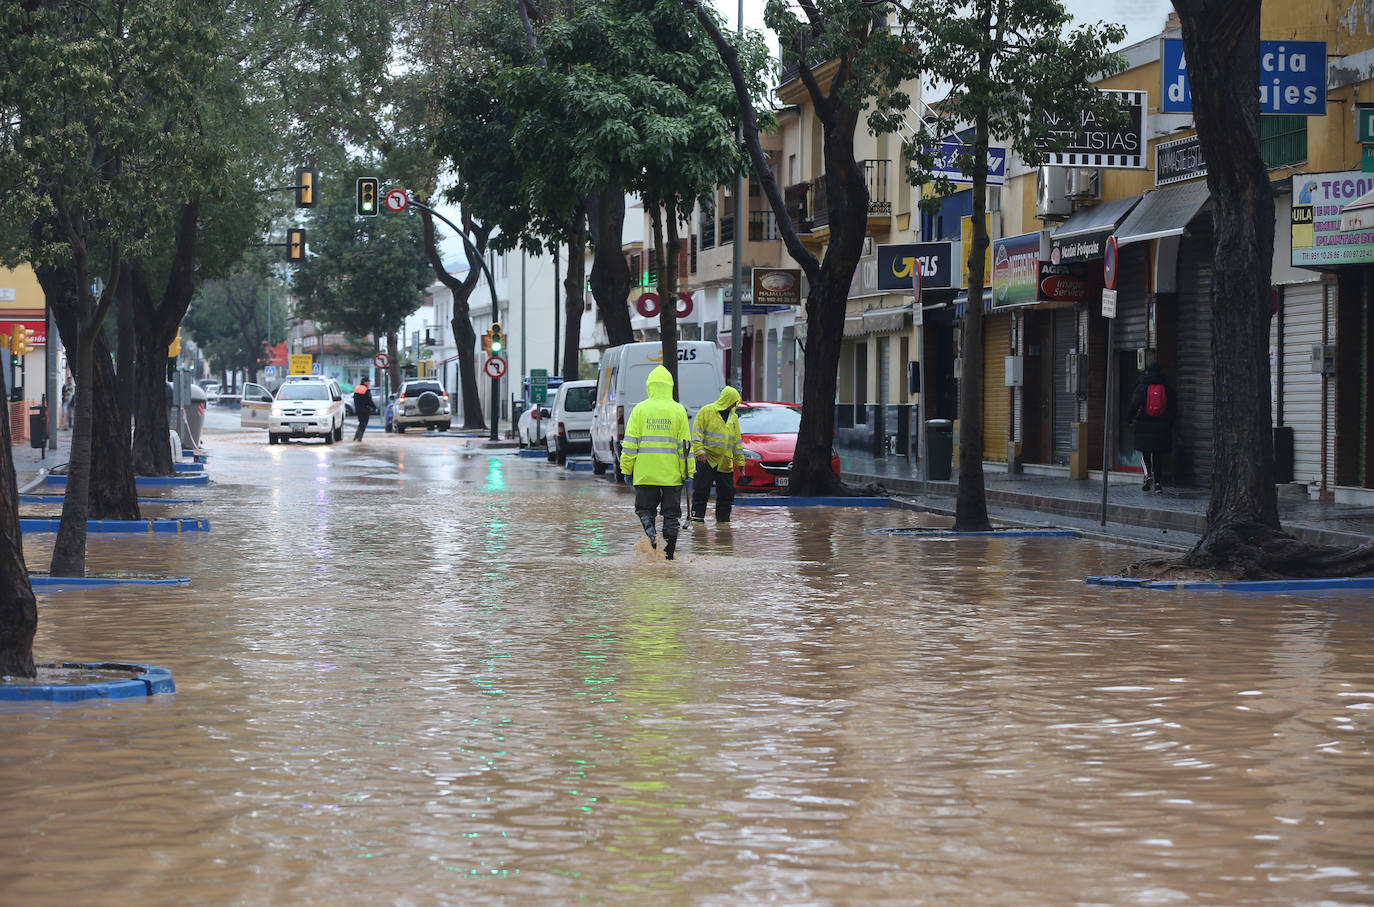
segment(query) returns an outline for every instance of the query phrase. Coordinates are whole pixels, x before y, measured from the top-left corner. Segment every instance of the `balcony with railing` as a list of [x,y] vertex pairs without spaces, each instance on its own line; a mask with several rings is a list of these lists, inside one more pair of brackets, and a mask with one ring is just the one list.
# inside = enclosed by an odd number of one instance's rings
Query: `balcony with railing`
[[733,214],[729,215],[725,215],[720,218],[719,239],[720,245],[727,245],[733,243],[735,239],[735,222]]
[[777,241],[779,237],[776,215],[771,211],[749,211],[748,236],[749,241],[754,242]]
[[716,230],[715,217],[713,212],[701,214],[699,229],[700,241],[700,249],[705,250],[712,249],[716,244]]

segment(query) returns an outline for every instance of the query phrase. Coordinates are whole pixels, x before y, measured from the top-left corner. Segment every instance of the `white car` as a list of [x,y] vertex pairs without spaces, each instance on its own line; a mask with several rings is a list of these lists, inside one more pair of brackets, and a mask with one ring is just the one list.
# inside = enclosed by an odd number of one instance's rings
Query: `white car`
[[591,448],[590,432],[593,410],[596,399],[597,380],[581,380],[562,383],[556,390],[545,431],[545,442],[549,462],[564,464],[569,453],[589,453]]
[[408,426],[423,425],[435,431],[447,432],[451,426],[451,414],[449,397],[439,382],[433,379],[412,379],[403,383],[394,405],[392,423],[394,432],[403,433]]
[[521,448],[532,448],[544,445],[545,429],[550,412],[547,406],[530,405],[519,417],[517,425],[517,432]]
[[342,440],[344,415],[345,410],[342,392],[337,380],[316,376],[291,376],[279,387],[268,418],[269,444],[284,443],[292,438],[321,437],[327,445]]

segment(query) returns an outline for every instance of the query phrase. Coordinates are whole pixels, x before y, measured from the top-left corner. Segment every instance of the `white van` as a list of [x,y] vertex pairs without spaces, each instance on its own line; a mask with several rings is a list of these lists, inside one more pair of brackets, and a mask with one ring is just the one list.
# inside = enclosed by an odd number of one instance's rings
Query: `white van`
[[[659,342],[637,342],[610,348],[603,355],[598,370],[596,396],[591,422],[591,449],[594,474],[601,475],[611,468],[617,476],[621,442],[633,405],[647,398],[646,381],[653,368],[662,364],[662,348]],[[690,421],[700,408],[716,401],[725,386],[722,353],[713,341],[680,341],[677,345],[677,399],[686,409]]]
[[597,381],[593,380],[566,381],[557,388],[550,410],[545,438],[548,461],[564,464],[568,455],[588,452],[590,448],[590,428],[596,396]]

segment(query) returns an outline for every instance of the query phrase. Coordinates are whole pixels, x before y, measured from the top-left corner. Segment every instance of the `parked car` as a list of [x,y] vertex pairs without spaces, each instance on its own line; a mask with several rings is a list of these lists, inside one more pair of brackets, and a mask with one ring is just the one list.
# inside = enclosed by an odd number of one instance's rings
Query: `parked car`
[[[794,456],[802,410],[797,404],[764,402],[741,402],[736,409],[740,427],[745,466],[736,469],[736,487],[756,489],[782,489],[788,485],[790,467]],[[838,477],[841,469],[838,454],[832,450],[832,469]]]
[[[601,476],[610,468],[616,478],[620,478],[618,466],[625,426],[634,405],[647,397],[646,380],[651,371],[663,362],[662,345],[657,342],[637,342],[609,348],[604,352],[598,368],[598,378],[590,431],[593,473]],[[722,353],[714,341],[678,341],[676,398],[686,409],[690,421],[701,407],[715,401],[725,386]]]
[[563,464],[570,453],[589,453],[591,448],[590,432],[593,408],[596,400],[596,380],[581,380],[562,383],[558,388],[553,400],[545,433],[545,442],[549,462]]
[[221,385],[217,382],[202,382],[201,386],[206,395],[206,402],[210,405],[214,405],[220,403],[220,389]]
[[551,409],[547,406],[530,405],[520,416],[517,423],[517,432],[520,448],[527,448],[542,447],[545,443],[545,432]]
[[286,379],[278,389],[267,420],[269,443],[275,444],[302,437],[321,437],[327,445],[343,439],[344,403],[341,388],[335,379],[318,376],[291,376]]
[[448,431],[451,426],[450,399],[440,383],[432,379],[413,379],[404,382],[397,396],[392,421],[394,432],[403,433],[409,426],[422,425],[437,431]]
[[[353,401],[352,393],[345,393],[345,412],[348,417],[352,418],[356,418],[356,413]],[[375,388],[370,391],[374,405],[374,413],[378,413],[382,412],[381,399],[381,392]]]

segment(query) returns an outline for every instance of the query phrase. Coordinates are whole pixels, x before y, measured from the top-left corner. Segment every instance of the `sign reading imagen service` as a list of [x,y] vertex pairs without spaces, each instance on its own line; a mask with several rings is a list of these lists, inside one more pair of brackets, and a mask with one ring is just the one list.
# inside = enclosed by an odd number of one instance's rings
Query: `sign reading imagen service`
[[1105,94],[1116,96],[1127,118],[1127,125],[1119,129],[1110,129],[1088,112],[1081,112],[1062,118],[1049,116],[1050,138],[1037,144],[1046,148],[1056,139],[1068,138],[1069,144],[1060,152],[1048,153],[1044,162],[1049,165],[1135,169],[1145,169],[1148,165],[1144,130],[1145,122],[1144,112],[1149,93],[1142,91],[1100,90]]
[[[1260,108],[1260,114],[1277,115],[1326,115],[1327,58],[1325,41],[1261,41]],[[1192,113],[1191,90],[1182,39],[1164,39],[1161,66],[1163,84],[1160,111],[1168,113]]]

